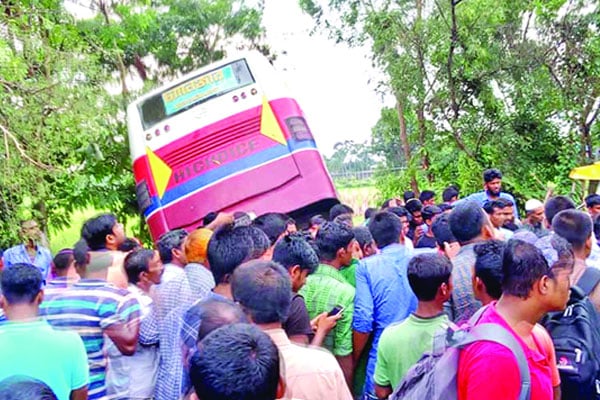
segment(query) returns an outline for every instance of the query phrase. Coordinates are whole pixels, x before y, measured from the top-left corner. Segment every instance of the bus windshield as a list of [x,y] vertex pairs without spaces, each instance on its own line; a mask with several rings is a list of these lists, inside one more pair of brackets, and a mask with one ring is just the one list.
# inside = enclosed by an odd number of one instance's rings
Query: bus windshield
[[166,119],[213,98],[254,83],[252,75],[245,60],[238,60],[183,82],[149,98],[138,105],[144,129],[148,129]]

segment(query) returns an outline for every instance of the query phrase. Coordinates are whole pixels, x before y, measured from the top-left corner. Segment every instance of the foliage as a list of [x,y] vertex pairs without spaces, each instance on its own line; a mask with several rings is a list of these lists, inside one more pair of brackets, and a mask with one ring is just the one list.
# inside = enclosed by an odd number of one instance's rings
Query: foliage
[[[236,37],[242,45],[267,50],[262,44],[261,11],[247,6],[240,0],[169,0],[149,2],[145,0],[97,1],[92,3],[98,12],[96,18],[79,21],[65,11],[61,0],[23,0],[2,2],[0,6],[0,101],[4,106],[0,111],[0,160],[0,248],[15,244],[19,219],[34,217],[46,228],[50,225],[56,230],[69,224],[74,210],[90,207],[116,212],[124,221],[138,215],[128,147],[124,108],[136,93],[129,88],[133,77],[144,82],[144,89],[208,62],[223,57],[230,39]],[[115,82],[121,87],[117,95],[113,89]],[[139,235],[145,225],[140,223]]]
[[505,186],[521,200],[532,197],[543,198],[548,182],[554,182],[563,193],[569,189],[568,171],[575,166],[594,161],[598,129],[597,118],[600,107],[600,40],[597,34],[600,20],[600,5],[590,0],[521,1],[461,0],[403,0],[395,1],[331,0],[325,5],[309,0],[301,0],[302,7],[314,17],[317,25],[329,31],[333,37],[351,44],[370,44],[373,61],[385,74],[385,80],[379,84],[396,97],[396,108],[382,110],[381,118],[373,130],[373,149],[386,159],[384,165],[402,163],[407,169],[401,174],[384,174],[378,177],[378,186],[387,197],[410,188],[426,187],[440,190],[451,183],[457,184],[464,194],[481,189],[481,170],[491,167],[500,168],[505,174]]

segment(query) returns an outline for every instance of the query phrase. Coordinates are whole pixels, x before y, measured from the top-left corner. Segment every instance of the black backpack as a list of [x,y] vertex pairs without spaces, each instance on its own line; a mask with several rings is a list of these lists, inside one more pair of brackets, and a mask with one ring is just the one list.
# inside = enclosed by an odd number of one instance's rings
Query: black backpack
[[588,296],[600,281],[600,269],[587,267],[577,285],[572,287],[568,304],[564,311],[548,313],[542,320],[542,325],[546,328],[553,340],[555,349],[557,366],[560,373],[562,400],[600,400],[600,319],[596,310]]

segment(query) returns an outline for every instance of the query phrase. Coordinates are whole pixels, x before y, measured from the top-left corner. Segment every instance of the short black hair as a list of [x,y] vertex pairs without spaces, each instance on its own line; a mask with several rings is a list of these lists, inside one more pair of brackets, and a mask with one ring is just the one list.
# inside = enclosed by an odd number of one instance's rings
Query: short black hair
[[401,217],[405,216],[410,219],[412,218],[412,217],[406,208],[401,206],[397,206],[393,207],[390,207],[383,211],[386,211],[394,214],[399,217]]
[[304,236],[298,233],[293,233],[284,237],[277,242],[274,248],[272,260],[280,264],[287,269],[299,264],[301,270],[308,270],[310,275],[317,269],[319,262],[318,256],[312,246],[305,240]]
[[338,250],[346,248],[352,241],[355,237],[352,229],[345,225],[332,222],[326,222],[321,226],[316,235],[315,242],[318,249],[318,253],[320,260],[331,261],[337,257]]
[[365,220],[367,220],[371,218],[378,210],[375,208],[370,207],[365,210],[364,215]]
[[492,168],[485,170],[483,173],[483,179],[485,183],[488,183],[495,179],[502,179],[503,176],[500,170],[493,168]]
[[434,205],[427,205],[429,206],[425,206],[422,210],[422,216],[423,220],[430,220],[434,218],[436,216],[442,213],[442,210],[438,207]]
[[420,193],[419,199],[422,203],[429,200],[433,199],[436,195],[434,191],[430,190],[425,190]]
[[453,185],[449,185],[442,193],[442,199],[444,202],[448,202],[452,200],[454,197],[458,197],[459,193],[459,191],[457,187]]
[[503,294],[510,295],[525,299],[528,298],[535,282],[544,276],[552,276],[549,266],[542,252],[535,246],[529,243],[519,240],[512,239],[507,242],[503,255],[503,273],[502,290]]
[[259,324],[282,323],[287,319],[291,303],[292,291],[291,279],[286,269],[274,261],[253,260],[244,264],[234,271],[231,283],[231,289],[234,300],[242,306],[249,315],[254,323]]
[[416,197],[414,191],[405,191],[403,194],[403,198],[405,203],[409,201],[407,200],[413,199]]
[[285,214],[272,212],[264,214],[254,219],[252,225],[260,229],[268,236],[271,246],[275,244],[275,243],[282,234],[287,231],[288,226],[288,222],[291,218]]
[[175,229],[163,234],[159,238],[157,242],[157,246],[161,260],[165,264],[170,263],[173,257],[172,254],[172,250],[181,248],[182,245],[189,233],[184,229]]
[[375,241],[368,227],[364,226],[353,227],[353,231],[355,235],[355,237],[361,248],[362,250],[367,245]]
[[465,200],[456,205],[450,213],[449,216],[449,222],[452,233],[461,244],[471,241],[481,234],[481,231],[486,221],[486,217],[479,204],[471,200]]
[[354,210],[349,206],[345,204],[336,204],[330,208],[329,213],[329,220],[332,221],[337,217],[340,215],[345,214],[354,214]]
[[240,226],[233,228],[240,234],[245,235],[251,238],[253,245],[253,250],[250,259],[257,259],[264,255],[271,245],[270,241],[267,235],[260,229],[255,226]]
[[586,197],[585,200],[586,207],[592,207],[600,205],[600,195],[593,193],[595,194],[591,194]]
[[600,214],[599,214],[595,216],[593,222],[593,228],[596,239],[597,240],[599,240],[600,236]]
[[499,198],[495,200],[501,207],[502,208],[510,207],[514,206],[514,202],[511,200],[506,198],[500,197]]
[[14,375],[6,378],[0,382],[0,400],[21,400],[25,399],[30,400],[57,400],[57,397],[51,388],[45,383],[37,379],[28,376],[18,375]]
[[421,211],[423,207],[422,203],[418,199],[414,198],[412,199],[411,199],[405,203],[405,207],[411,215],[415,212],[420,211]]
[[441,211],[444,212],[448,210],[452,210],[453,209],[453,205],[445,203],[441,203],[436,205],[438,206],[436,207],[440,208]]
[[554,216],[552,223],[552,228],[554,232],[568,241],[572,245],[575,250],[579,250],[583,248],[586,242],[592,234],[593,227],[591,218],[587,213],[573,209],[568,209],[560,212]]
[[399,243],[403,225],[399,217],[394,213],[387,211],[383,211],[378,213],[369,221],[368,228],[377,246],[381,249],[391,244]]
[[318,214],[313,216],[312,216],[309,221],[310,225],[315,225],[319,226],[323,224],[326,220],[322,215]]
[[548,224],[551,225],[555,215],[564,210],[571,209],[575,209],[576,207],[575,203],[567,196],[554,196],[547,200],[544,205],[544,211],[546,219]]
[[207,252],[207,256],[212,274],[216,284],[225,283],[229,275],[242,263],[250,259],[254,248],[253,240],[249,236],[245,235],[243,230],[234,229],[232,225],[225,225],[216,230],[211,237],[208,244]]
[[223,326],[235,323],[249,323],[248,319],[239,305],[227,299],[209,298],[195,304],[186,312],[186,317],[192,313],[197,315],[200,323],[197,340],[198,342],[202,340],[211,332]]
[[408,263],[408,280],[413,292],[420,301],[430,301],[434,299],[442,283],[448,283],[452,272],[452,264],[448,258],[438,253],[425,253],[414,256]]
[[230,324],[217,329],[210,333],[199,343],[198,350],[191,359],[190,372],[190,380],[198,397],[203,400],[272,400],[276,398],[280,374],[280,366],[278,349],[268,335],[255,326],[248,324]]
[[431,226],[432,231],[434,235],[436,242],[440,248],[444,249],[444,244],[445,242],[449,244],[452,243],[457,242],[457,240],[450,228],[449,219],[449,214],[442,214],[435,218]]
[[0,278],[0,282],[1,292],[9,304],[31,304],[40,292],[42,288],[43,279],[40,270],[32,264],[22,263],[16,263],[9,267],[4,269]]
[[389,206],[391,202],[395,200],[394,198],[389,198],[391,199],[387,199],[382,203],[381,208],[383,210],[387,209]]
[[499,299],[502,293],[503,269],[503,258],[505,243],[499,240],[490,240],[478,244],[474,246],[474,251],[476,256],[475,263],[475,276],[479,278],[485,285],[488,295],[494,299]]
[[150,262],[154,256],[154,250],[145,249],[141,248],[141,249],[134,250],[125,257],[123,265],[128,279],[128,283],[135,284],[139,282],[139,277],[140,273],[144,272],[148,272],[149,261]]
[[105,213],[89,219],[82,225],[81,234],[82,238],[85,239],[88,245],[91,250],[97,250],[104,249],[106,245],[106,236],[112,234],[113,234],[113,229],[117,221],[115,214]]
[[485,212],[489,215],[492,215],[496,209],[502,209],[506,207],[505,203],[500,201],[500,199],[496,199],[496,200],[486,200],[482,207]]
[[73,251],[73,255],[75,262],[76,266],[83,267],[87,265],[89,261],[89,248],[86,241],[84,239],[80,239],[74,246]]
[[218,214],[217,212],[211,211],[204,216],[202,220],[202,226],[205,227],[211,223],[217,218]]
[[53,264],[56,269],[61,271],[67,269],[73,260],[74,260],[73,249],[66,248],[61,250],[57,253],[53,259]]

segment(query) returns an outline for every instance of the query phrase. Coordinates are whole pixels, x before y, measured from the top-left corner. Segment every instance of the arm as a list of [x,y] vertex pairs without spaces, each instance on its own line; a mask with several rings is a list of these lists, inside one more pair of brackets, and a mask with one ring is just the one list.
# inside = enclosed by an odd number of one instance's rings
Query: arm
[[366,345],[370,336],[370,333],[363,333],[353,330],[353,358],[356,363],[359,360]]
[[105,328],[104,332],[114,343],[123,355],[134,355],[139,335],[139,326],[140,328],[139,320],[135,320],[127,323],[120,323],[111,325]]
[[338,320],[342,317],[342,313],[328,317],[326,311],[312,320],[311,323],[315,332],[311,345],[316,346],[321,346],[326,336],[336,325]]
[[560,385],[553,387],[553,399],[556,400],[560,400],[561,398],[561,390]]
[[87,384],[85,387],[71,391],[70,396],[70,400],[87,400],[88,398],[88,389]]
[[376,383],[375,386],[375,393],[378,398],[379,399],[384,400],[382,399],[387,399],[392,393],[393,391],[391,386],[390,385],[384,386],[380,386],[380,385]]
[[356,362],[360,357],[365,347],[372,329],[373,323],[373,318],[374,306],[368,276],[368,271],[364,262],[360,262],[357,266],[356,271],[356,292],[354,300],[354,315],[352,324],[353,332],[352,336],[353,344],[353,358]]
[[349,388],[353,388],[353,375],[354,365],[351,353],[346,356],[335,356],[342,370],[344,377]]

